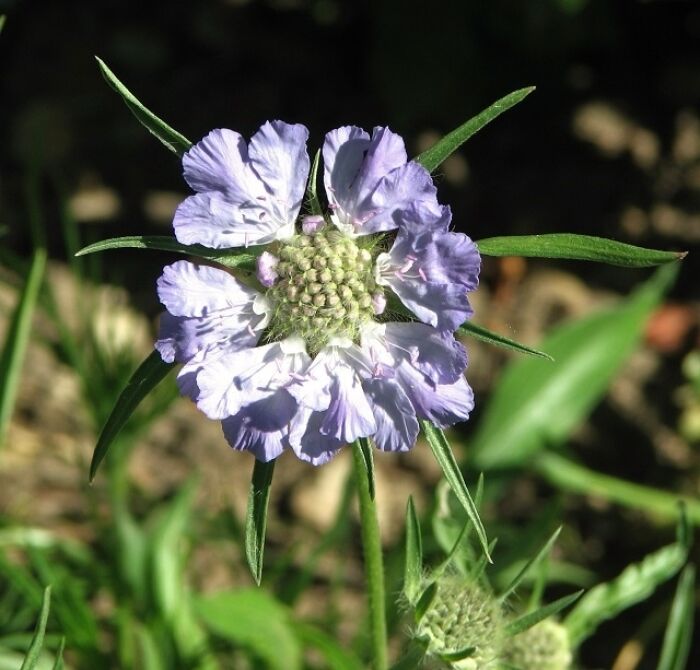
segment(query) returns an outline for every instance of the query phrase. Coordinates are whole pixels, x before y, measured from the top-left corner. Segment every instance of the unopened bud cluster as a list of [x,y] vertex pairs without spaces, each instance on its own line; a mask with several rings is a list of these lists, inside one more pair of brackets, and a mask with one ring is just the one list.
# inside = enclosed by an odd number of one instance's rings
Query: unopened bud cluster
[[452,667],[462,670],[480,670],[491,667],[498,658],[502,647],[504,621],[499,604],[495,598],[476,584],[465,584],[461,578],[455,576],[441,579],[434,599],[418,625],[417,635],[428,643],[428,652],[438,656],[468,648],[475,648],[469,657],[451,664]]
[[341,335],[354,339],[361,324],[373,318],[377,299],[381,292],[374,279],[373,256],[369,250],[358,246],[354,240],[335,230],[321,230],[312,235],[302,234],[296,235],[278,249],[279,261],[275,269],[278,277],[268,294],[275,306],[272,327],[283,332],[291,330],[300,335],[312,349],[323,346],[331,337]]
[[552,619],[547,619],[508,640],[504,654],[504,660],[510,664],[522,670],[568,670],[572,662],[572,655],[567,630],[560,624]]

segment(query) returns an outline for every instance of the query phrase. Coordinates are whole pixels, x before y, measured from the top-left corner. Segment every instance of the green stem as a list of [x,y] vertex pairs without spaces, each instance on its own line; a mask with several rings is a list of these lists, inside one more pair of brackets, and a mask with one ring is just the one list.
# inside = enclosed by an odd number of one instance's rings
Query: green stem
[[352,448],[360,514],[361,530],[369,606],[373,663],[374,670],[386,670],[388,664],[387,655],[385,596],[382,550],[375,503],[370,494],[371,489],[367,465],[362,453],[360,444],[356,442]]
[[594,471],[552,452],[544,452],[534,460],[535,470],[553,485],[563,490],[588,495],[597,496],[627,507],[644,510],[665,521],[677,521],[679,514],[678,505],[679,501],[685,501],[688,517],[694,524],[700,523],[700,502],[685,496],[660,490],[626,481]]

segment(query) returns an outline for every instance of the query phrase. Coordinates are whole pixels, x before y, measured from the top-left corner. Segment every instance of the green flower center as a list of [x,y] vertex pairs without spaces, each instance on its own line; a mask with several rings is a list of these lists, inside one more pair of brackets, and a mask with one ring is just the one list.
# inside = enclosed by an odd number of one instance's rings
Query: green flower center
[[[332,336],[344,336],[356,341],[361,325],[374,317],[373,296],[381,292],[374,279],[374,258],[371,248],[362,247],[339,231],[326,229],[311,235],[302,234],[296,235],[280,247],[277,254],[280,260],[277,266],[278,280],[269,290],[267,295],[275,306],[271,321],[271,330],[275,338],[298,334],[305,340],[310,351],[317,351],[325,345]],[[363,242],[372,243],[363,238]]]

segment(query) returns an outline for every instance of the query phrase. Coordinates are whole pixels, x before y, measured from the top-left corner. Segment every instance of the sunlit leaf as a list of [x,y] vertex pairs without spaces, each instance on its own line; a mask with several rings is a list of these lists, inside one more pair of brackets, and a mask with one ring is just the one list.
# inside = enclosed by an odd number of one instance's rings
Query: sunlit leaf
[[221,591],[211,596],[201,597],[195,601],[195,610],[206,627],[213,633],[249,650],[258,657],[272,670],[299,670],[302,666],[301,646],[296,635],[287,610],[262,589],[243,589],[234,591]]
[[416,512],[412,497],[409,496],[406,513],[406,531],[405,554],[404,581],[403,588],[404,594],[410,604],[415,605],[419,595],[422,571],[422,538],[420,524]]
[[44,590],[39,618],[29,648],[21,666],[20,670],[34,670],[37,666],[42,650],[47,622],[49,614],[51,595],[51,587],[47,586]]
[[688,547],[678,543],[674,543],[648,555],[639,563],[630,565],[615,579],[591,588],[565,619],[564,624],[567,629],[572,645],[576,647],[593,634],[600,624],[635,604],[647,599],[658,586],[674,576],[683,566],[687,558]]
[[137,407],[141,402],[165,377],[173,369],[174,364],[163,362],[159,352],[154,351],[146,358],[132,376],[119,397],[99,437],[93,455],[90,467],[90,480],[92,481],[100,464],[106,455],[112,443]]
[[475,529],[483,551],[490,561],[487,536],[476,507],[467,487],[450,446],[442,430],[427,421],[422,421],[422,428],[427,441],[446,479],[455,495],[464,508]]
[[513,92],[500,99],[480,113],[446,135],[434,145],[415,158],[417,162],[424,166],[431,173],[461,145],[477,132],[501,114],[520,102],[536,88],[528,87]]
[[562,443],[601,399],[614,375],[631,353],[639,340],[647,319],[675,278],[679,266],[674,264],[662,267],[626,301],[617,308],[600,312],[560,327],[544,342],[543,346],[557,361],[553,364],[532,358],[520,358],[509,365],[498,384],[470,443],[469,455],[478,470],[516,466],[523,463],[546,445],[553,446]]
[[541,621],[557,614],[580,598],[583,593],[583,590],[577,592],[561,598],[534,611],[520,617],[511,622],[506,626],[505,631],[507,635],[512,636],[519,634],[532,627]]
[[493,332],[483,327],[468,321],[458,328],[457,333],[463,336],[470,336],[490,344],[518,352],[536,356],[552,361],[554,360],[549,354],[527,346],[504,336]]
[[688,252],[664,251],[644,248],[603,238],[578,234],[558,233],[537,235],[493,237],[476,241],[480,254],[490,256],[516,256],[594,261],[624,267],[650,267],[682,259]]
[[96,57],[100,69],[106,81],[122,98],[127,106],[142,125],[169,149],[180,157],[193,145],[190,141],[163,121],[144,106],[123,84],[100,58]]
[[259,586],[262,576],[265,538],[270,490],[275,464],[274,460],[265,463],[256,459],[254,466],[248,497],[245,528],[245,551],[248,564],[255,581]]
[[657,670],[686,670],[693,636],[695,605],[695,567],[689,564],[683,571],[679,580],[665,632],[662,650]]
[[39,248],[34,253],[29,272],[16,307],[10,321],[0,359],[0,447],[4,442],[4,437],[12,414],[20,379],[20,374],[26,350],[31,333],[32,318],[39,294],[46,263],[46,249]]
[[77,252],[76,257],[114,249],[126,248],[145,249],[166,251],[203,258],[216,262],[229,267],[241,267],[248,270],[253,269],[255,265],[256,255],[249,252],[244,248],[234,248],[225,251],[210,248],[200,245],[185,245],[178,242],[175,238],[168,236],[143,236],[137,235],[106,239],[87,246]]

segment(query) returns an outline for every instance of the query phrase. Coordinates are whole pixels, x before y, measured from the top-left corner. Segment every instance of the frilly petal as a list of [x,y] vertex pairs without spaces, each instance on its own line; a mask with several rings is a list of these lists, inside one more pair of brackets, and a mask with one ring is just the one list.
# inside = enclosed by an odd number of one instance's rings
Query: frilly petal
[[383,451],[401,452],[410,450],[415,444],[419,429],[414,407],[400,385],[391,380],[379,379],[372,379],[364,382],[364,389],[370,401],[377,428],[372,437],[377,447]]

